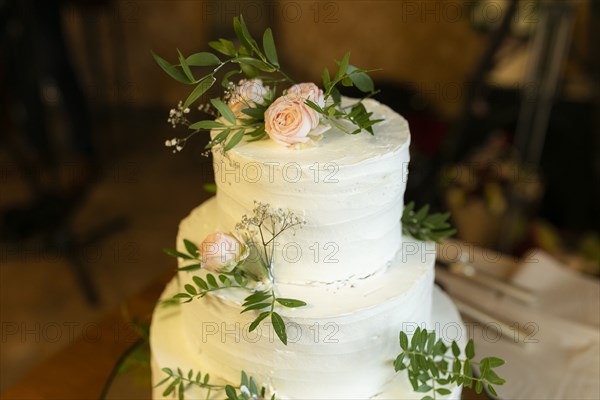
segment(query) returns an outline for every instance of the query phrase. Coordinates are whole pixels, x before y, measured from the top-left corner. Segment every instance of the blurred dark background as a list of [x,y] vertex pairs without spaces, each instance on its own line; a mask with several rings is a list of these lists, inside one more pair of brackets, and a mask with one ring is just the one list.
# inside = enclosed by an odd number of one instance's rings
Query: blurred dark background
[[150,49],[173,62],[177,47],[185,54],[207,50],[206,42],[219,37],[232,37],[231,19],[242,13],[255,34],[272,26],[284,69],[299,80],[320,81],[321,71],[350,49],[353,63],[364,68],[383,68],[372,75],[381,91],[376,97],[408,118],[412,134],[410,178],[405,199],[451,212],[460,239],[517,255],[532,247],[541,247],[573,268],[591,274],[599,274],[600,102],[600,3],[595,1],[421,0],[397,1],[259,1],[104,1],[0,0],[0,317],[2,325],[0,360],[0,391],[10,385],[29,368],[67,344],[103,314],[174,266],[160,249],[174,243],[178,222],[195,206],[210,196],[202,187],[213,180],[210,159],[201,155],[206,138],[198,138],[176,156],[164,147],[164,140],[177,135],[166,121],[169,109],[186,97],[188,88],[171,80],[152,60]]

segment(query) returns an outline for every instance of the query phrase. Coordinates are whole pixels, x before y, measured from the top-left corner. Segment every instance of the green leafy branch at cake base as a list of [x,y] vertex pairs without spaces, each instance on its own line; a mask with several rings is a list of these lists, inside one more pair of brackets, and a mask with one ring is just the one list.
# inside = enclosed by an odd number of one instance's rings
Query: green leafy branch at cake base
[[[168,368],[161,369],[167,376],[153,387],[157,388],[168,383],[168,385],[162,393],[164,397],[174,394],[181,400],[185,399],[185,391],[192,386],[206,390],[206,399],[208,400],[213,392],[224,392],[227,400],[262,400],[266,399],[266,387],[263,385],[259,391],[256,381],[242,370],[241,377],[241,382],[239,386],[211,384],[209,374],[202,375],[200,371],[196,372],[191,369],[185,374],[179,367],[175,370]],[[275,400],[274,393],[269,399]]]
[[414,210],[415,206],[414,202],[411,202],[405,206],[401,220],[403,233],[411,236],[418,240],[427,241],[432,241],[439,243],[444,239],[453,236],[456,232],[447,221],[450,215],[449,213],[439,213],[429,214],[429,205],[424,206],[415,212]]
[[[411,384],[414,390],[420,393],[431,393],[431,395],[425,395],[421,400],[433,400],[438,395],[447,395],[452,392],[447,386],[454,384],[472,388],[475,384],[475,392],[481,393],[485,384],[491,395],[498,396],[492,385],[502,385],[506,382],[492,369],[504,365],[504,360],[494,357],[486,357],[477,362],[473,361],[475,355],[474,342],[470,339],[465,348],[465,356],[461,359],[461,350],[454,340],[449,348],[441,339],[436,338],[435,332],[430,332],[417,328],[410,341],[405,332],[401,331],[399,337],[402,351],[394,361],[394,367],[397,372],[406,370]],[[480,370],[480,378],[473,375],[472,365],[478,365]],[[446,354],[451,349],[452,357]]]

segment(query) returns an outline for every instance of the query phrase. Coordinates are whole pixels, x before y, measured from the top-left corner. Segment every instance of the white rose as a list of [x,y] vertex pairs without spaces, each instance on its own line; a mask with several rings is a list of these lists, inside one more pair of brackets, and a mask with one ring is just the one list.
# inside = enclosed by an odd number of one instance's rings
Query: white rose
[[247,246],[241,240],[234,236],[223,232],[216,232],[207,236],[202,243],[200,247],[201,259],[201,267],[213,272],[230,272],[240,262],[247,258],[249,253]]

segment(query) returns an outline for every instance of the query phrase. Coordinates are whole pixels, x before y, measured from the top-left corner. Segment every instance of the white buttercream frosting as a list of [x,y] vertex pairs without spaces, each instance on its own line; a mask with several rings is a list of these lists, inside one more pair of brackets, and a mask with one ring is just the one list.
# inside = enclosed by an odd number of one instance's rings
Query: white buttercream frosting
[[[153,382],[163,379],[160,369],[165,367],[200,370],[211,375],[216,382],[237,384],[242,370],[266,385],[282,399],[417,398],[406,379],[394,372],[392,361],[399,352],[398,332],[431,325],[435,245],[402,236],[400,221],[406,184],[410,137],[407,122],[387,107],[373,100],[366,100],[366,108],[384,121],[376,125],[374,137],[364,132],[352,136],[331,128],[316,146],[298,150],[282,147],[268,140],[241,144],[224,154],[214,150],[214,160],[217,195],[194,210],[180,225],[176,246],[182,251],[184,238],[199,245],[209,233],[231,231],[244,213],[250,215],[256,201],[291,210],[307,221],[302,229],[282,234],[275,252],[274,266],[275,286],[278,296],[305,300],[308,306],[291,309],[277,306],[287,325],[288,346],[281,344],[267,319],[251,334],[247,328],[257,315],[252,312],[240,314],[242,302],[248,291],[233,288],[212,293],[201,299],[172,308],[157,308],[153,317],[151,336]],[[184,285],[192,282],[192,275],[204,275],[204,270],[193,272],[180,271],[164,293],[166,297],[183,290]],[[205,398],[204,394],[193,389],[187,394],[192,398]],[[453,307],[449,321],[460,321]],[[460,388],[454,388],[452,398],[460,397]],[[161,398],[159,389],[154,391],[154,398]]]
[[276,281],[304,285],[308,282],[327,283],[368,276],[385,268],[401,247],[400,224],[409,158],[410,135],[407,122],[389,108],[373,100],[366,100],[365,104],[374,117],[385,119],[375,126],[375,136],[364,132],[351,136],[332,127],[317,145],[299,150],[285,148],[269,140],[241,143],[225,154],[218,150],[213,152],[219,214],[224,227],[232,230],[243,214],[250,214],[255,200],[292,210],[306,219],[306,224],[299,233],[286,232],[282,235],[276,248],[274,273]]

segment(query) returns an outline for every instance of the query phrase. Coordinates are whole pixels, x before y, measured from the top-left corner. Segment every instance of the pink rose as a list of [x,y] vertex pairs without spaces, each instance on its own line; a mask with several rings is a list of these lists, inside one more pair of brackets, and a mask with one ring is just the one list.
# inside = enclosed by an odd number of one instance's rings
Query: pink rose
[[245,116],[242,112],[243,109],[250,108],[257,104],[264,104],[265,100],[264,98],[268,93],[268,89],[263,84],[262,80],[258,79],[247,80],[242,79],[232,92],[228,104],[236,116],[236,117]]
[[249,252],[247,246],[235,236],[221,232],[216,232],[207,236],[202,243],[200,247],[201,259],[201,267],[213,272],[230,272],[235,266],[248,257]]
[[265,130],[271,139],[277,143],[284,146],[290,146],[310,142],[309,133],[319,124],[319,114],[305,105],[302,100],[295,100],[286,98],[286,96],[281,96],[273,102],[265,112],[264,116],[265,120]]
[[324,108],[324,98],[323,91],[317,87],[314,83],[300,83],[289,88],[284,96],[280,97],[273,102],[265,112],[265,130],[269,137],[277,143],[286,146],[292,146],[308,142],[312,139],[308,135],[316,136],[318,132],[310,132],[316,129],[320,121],[320,114],[305,103],[305,100],[309,100]]
[[294,99],[303,101],[308,99],[315,103],[321,107],[324,107],[325,104],[323,91],[317,86],[313,83],[304,83],[296,84],[291,87],[287,90],[286,97],[289,99]]

